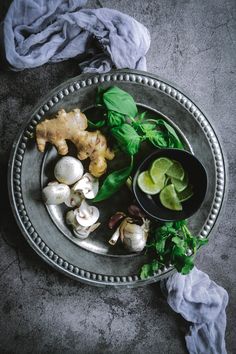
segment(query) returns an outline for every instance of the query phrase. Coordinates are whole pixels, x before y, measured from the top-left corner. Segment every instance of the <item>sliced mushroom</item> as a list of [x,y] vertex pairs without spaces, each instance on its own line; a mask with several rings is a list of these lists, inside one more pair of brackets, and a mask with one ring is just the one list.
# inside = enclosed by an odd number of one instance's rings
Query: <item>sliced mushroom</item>
[[85,173],[81,179],[73,186],[73,190],[81,192],[86,199],[92,199],[97,195],[99,187],[99,184],[98,179],[93,176],[89,173]]
[[78,223],[75,210],[70,210],[66,215],[66,223],[71,226],[72,226],[73,232],[75,236],[81,239],[84,239],[88,237],[90,233],[94,231],[96,228],[100,226],[100,223],[98,223],[88,226],[83,226]]
[[82,163],[77,159],[73,157],[69,156],[65,156],[58,161],[55,166],[54,171],[55,178],[60,182],[69,185],[71,185],[78,181],[82,176],[84,171]]
[[97,207],[91,206],[88,205],[85,200],[83,200],[79,208],[75,209],[76,217],[76,219],[81,226],[85,226],[86,227],[95,224],[99,217],[99,211]]
[[75,206],[79,207],[83,199],[83,197],[79,191],[72,190],[74,189],[72,187],[70,190],[70,194],[68,198],[65,202],[65,204],[69,207],[75,207]]
[[67,185],[63,184],[59,184],[58,182],[50,182],[42,191],[42,197],[44,202],[49,205],[58,205],[65,202],[68,198],[70,194],[70,189]]

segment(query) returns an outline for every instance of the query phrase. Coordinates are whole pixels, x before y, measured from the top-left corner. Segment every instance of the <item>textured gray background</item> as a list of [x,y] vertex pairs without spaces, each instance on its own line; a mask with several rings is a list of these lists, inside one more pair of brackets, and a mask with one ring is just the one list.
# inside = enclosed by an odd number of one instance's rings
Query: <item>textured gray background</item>
[[[75,60],[17,73],[0,69],[0,149],[1,191],[0,195],[1,207],[0,274],[0,353],[148,353],[179,354],[186,353],[184,341],[184,332],[187,327],[185,322],[169,308],[160,292],[158,284],[132,290],[118,290],[107,288],[96,288],[75,282],[58,273],[42,262],[27,245],[15,224],[9,208],[6,189],[6,169],[9,151],[16,133],[32,108],[43,95],[65,80],[78,74],[78,68]],[[236,62],[235,41],[236,23],[235,0],[204,0],[116,1],[89,1],[89,7],[97,7],[101,6],[115,8],[133,16],[149,28],[152,39],[152,45],[147,57],[149,71],[158,74],[182,87],[200,106],[220,134],[222,143],[228,162],[228,197],[219,225],[211,239],[209,245],[202,249],[197,258],[198,267],[209,274],[212,279],[227,289],[231,298],[227,311],[228,320],[226,336],[228,353],[236,353],[235,326],[235,284],[235,236],[236,222],[235,213],[236,173],[235,66]],[[4,18],[10,1],[0,1],[0,21]]]

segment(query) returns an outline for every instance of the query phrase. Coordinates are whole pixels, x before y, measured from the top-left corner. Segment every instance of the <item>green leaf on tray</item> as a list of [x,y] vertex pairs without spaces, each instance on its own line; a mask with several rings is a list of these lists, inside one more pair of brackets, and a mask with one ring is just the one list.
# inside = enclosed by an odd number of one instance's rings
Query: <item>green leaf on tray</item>
[[128,178],[131,173],[133,166],[133,158],[131,155],[131,160],[130,165],[126,167],[119,170],[117,170],[109,174],[105,179],[102,185],[99,190],[98,194],[97,195],[92,201],[93,202],[99,202],[103,200],[107,199],[119,190],[126,182]]
[[107,123],[109,127],[114,127],[119,126],[124,123],[125,123],[125,115],[114,111],[108,111],[107,118]]
[[184,147],[179,138],[173,127],[164,120],[162,119],[158,119],[157,122],[158,125],[164,127],[169,134],[169,147],[173,147],[181,149],[185,148]]
[[112,135],[114,136],[120,147],[124,152],[130,155],[133,155],[137,153],[139,149],[141,141],[140,137],[138,134],[132,126],[126,123],[125,123],[120,126],[112,128],[111,131]]
[[91,122],[93,121],[88,120],[88,127],[91,129],[97,129],[103,127],[106,123],[106,121],[105,120],[101,120],[96,122]]
[[141,269],[140,276],[142,280],[145,280],[147,277],[151,275],[159,269],[160,265],[158,261],[154,259],[151,263],[147,264],[144,264]]
[[133,98],[130,94],[119,88],[115,86],[108,88],[102,95],[102,99],[98,100],[98,102],[103,103],[109,112],[110,111],[114,111],[134,118],[137,114],[138,112],[136,104]]

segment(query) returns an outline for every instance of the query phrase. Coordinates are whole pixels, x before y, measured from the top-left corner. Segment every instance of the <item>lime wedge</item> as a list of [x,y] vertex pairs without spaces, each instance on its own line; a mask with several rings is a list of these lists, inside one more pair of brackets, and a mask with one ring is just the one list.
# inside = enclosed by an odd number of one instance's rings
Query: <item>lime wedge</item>
[[185,173],[184,177],[182,181],[173,177],[171,177],[171,181],[175,188],[177,192],[182,192],[188,185],[188,175],[185,171]]
[[153,183],[153,181],[150,176],[148,171],[144,171],[138,176],[138,180],[137,180],[139,188],[145,193],[153,195],[159,193],[164,186],[165,180],[165,175],[162,175],[160,179],[159,179],[157,183]]
[[156,159],[152,164],[149,172],[152,179],[154,183],[158,183],[158,182],[160,179],[166,172],[171,166],[173,164],[171,160],[167,158],[163,157]]
[[178,193],[177,192],[178,199],[179,197],[180,202],[183,202],[187,200],[192,197],[194,193],[193,194],[193,189],[191,185],[188,185],[187,188],[186,188],[182,191]]
[[172,184],[165,186],[162,190],[160,194],[160,200],[162,205],[167,208],[171,210],[180,211],[182,210],[182,206],[179,200],[177,195],[173,184]]
[[171,177],[175,178],[182,181],[184,178],[185,172],[181,164],[177,161],[172,160],[173,164],[170,167],[166,172],[167,175]]

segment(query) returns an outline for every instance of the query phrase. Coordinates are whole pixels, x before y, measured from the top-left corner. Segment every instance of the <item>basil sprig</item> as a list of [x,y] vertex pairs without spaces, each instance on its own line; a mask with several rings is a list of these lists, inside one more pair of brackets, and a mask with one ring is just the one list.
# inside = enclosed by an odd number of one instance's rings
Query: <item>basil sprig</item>
[[96,101],[98,105],[102,105],[106,112],[106,118],[95,123],[89,122],[89,127],[94,129],[101,128],[106,128],[108,133],[113,137],[117,146],[125,153],[131,157],[131,161],[130,165],[120,170],[111,172],[111,174],[106,177],[96,197],[93,201],[96,202],[106,199],[119,190],[120,188],[126,181],[132,171],[133,163],[133,156],[138,153],[141,143],[146,140],[155,146],[161,148],[174,147],[182,149],[183,146],[178,136],[173,128],[162,119],[146,119],[147,113],[145,112],[138,114],[138,109],[132,96],[123,90],[115,86],[105,89],[99,89],[97,94]]

